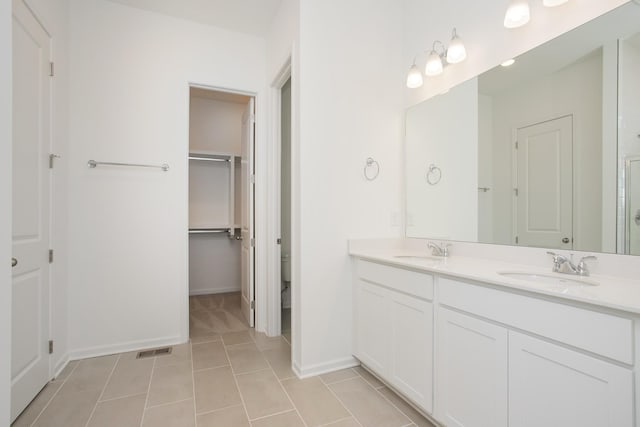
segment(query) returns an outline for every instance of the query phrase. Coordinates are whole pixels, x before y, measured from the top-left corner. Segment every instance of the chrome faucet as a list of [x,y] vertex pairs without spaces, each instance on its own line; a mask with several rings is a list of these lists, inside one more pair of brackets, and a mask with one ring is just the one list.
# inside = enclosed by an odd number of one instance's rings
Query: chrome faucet
[[592,255],[586,256],[581,258],[577,265],[573,263],[573,254],[571,254],[569,259],[566,256],[554,253],[555,252],[546,252],[553,257],[553,266],[552,271],[559,273],[583,276],[589,276],[590,274],[586,260],[595,260],[598,258]]
[[427,247],[428,245],[428,249],[431,249],[431,252],[433,256],[447,257],[449,256],[449,252],[448,248],[452,245],[450,244],[443,244],[439,245],[433,242],[428,242]]

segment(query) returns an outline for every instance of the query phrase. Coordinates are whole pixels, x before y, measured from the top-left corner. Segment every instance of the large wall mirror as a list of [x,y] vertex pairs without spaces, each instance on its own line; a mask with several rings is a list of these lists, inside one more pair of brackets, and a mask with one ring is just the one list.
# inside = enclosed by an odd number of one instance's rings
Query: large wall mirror
[[427,238],[640,255],[640,5],[628,3],[516,58],[511,66],[498,66],[442,94],[409,108],[406,113],[406,148],[407,236]]

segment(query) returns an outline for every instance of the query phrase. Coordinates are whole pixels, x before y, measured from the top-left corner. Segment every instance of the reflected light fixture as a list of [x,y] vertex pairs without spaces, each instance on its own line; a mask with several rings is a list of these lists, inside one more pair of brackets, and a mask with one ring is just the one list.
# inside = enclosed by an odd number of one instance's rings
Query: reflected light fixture
[[447,52],[446,58],[447,62],[451,64],[455,64],[463,61],[466,57],[466,50],[464,45],[461,39],[457,34],[455,27],[452,32],[452,36]]
[[503,67],[508,67],[514,64],[515,63],[515,59],[509,59],[500,64]]
[[504,26],[509,29],[516,28],[520,27],[528,23],[530,19],[530,9],[529,4],[527,0],[510,0],[509,5],[505,14],[504,22]]
[[559,6],[568,2],[568,0],[543,0],[543,5],[546,7],[554,7]]
[[407,84],[406,82],[408,88],[420,88],[423,84],[423,79],[422,74],[420,70],[417,66],[414,58],[414,62],[409,71],[407,78]]

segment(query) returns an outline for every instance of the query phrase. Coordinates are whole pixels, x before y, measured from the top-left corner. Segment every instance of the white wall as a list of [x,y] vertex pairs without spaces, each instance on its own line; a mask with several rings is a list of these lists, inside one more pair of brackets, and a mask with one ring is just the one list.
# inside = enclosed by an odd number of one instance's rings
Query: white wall
[[527,81],[493,96],[493,172],[494,230],[493,243],[510,244],[512,240],[513,206],[512,189],[513,161],[513,130],[570,114],[573,115],[573,140],[574,208],[573,212],[574,250],[601,251],[602,223],[602,118],[602,51],[598,51],[550,75]]
[[190,119],[189,142],[191,150],[207,150],[240,155],[241,145],[242,116],[246,108],[246,104],[220,101],[211,99],[192,96],[190,102]]
[[6,260],[0,264],[0,346],[3,350],[0,354],[0,424],[9,425],[10,421],[10,409],[11,369],[10,365],[11,351],[11,284],[11,269],[9,261],[12,253],[11,242],[11,220],[12,210],[10,201],[12,197],[12,146],[10,142],[12,138],[12,115],[12,56],[11,52],[12,4],[11,0],[0,0],[0,140],[4,142],[0,144],[0,200],[4,201],[0,205],[0,259]]
[[[69,343],[75,357],[184,341],[188,338],[187,273],[187,175],[189,82],[258,93],[258,118],[264,106],[260,93],[264,85],[264,41],[255,37],[234,33],[100,0],[72,0],[70,20],[71,60],[71,125],[69,167],[70,189],[69,241],[72,266],[69,277]],[[86,162],[90,159],[121,162],[168,163],[172,169],[165,173],[158,170],[111,168],[87,169]],[[258,125],[258,139],[264,138],[264,129]]]
[[[297,142],[299,150],[299,189],[294,188],[294,206],[300,206],[299,238],[300,242],[299,278],[294,270],[294,284],[299,283],[298,295],[294,287],[294,312],[293,321],[294,363],[297,370],[306,375],[351,363],[351,272],[346,239],[367,236],[400,236],[400,226],[391,226],[391,212],[399,211],[402,201],[401,157],[402,113],[402,90],[405,70],[401,65],[402,23],[402,3],[392,0],[369,1],[359,0],[345,2],[303,0],[300,5],[300,134]],[[370,156],[380,162],[380,176],[370,183],[363,176],[364,161]],[[296,340],[300,346],[298,354],[295,348]]]
[[52,174],[52,209],[51,246],[54,250],[54,262],[51,266],[50,296],[51,300],[50,321],[50,337],[55,343],[50,366],[51,376],[56,374],[66,365],[68,358],[68,271],[73,263],[69,258],[68,245],[68,206],[68,184],[69,94],[69,63],[68,16],[69,0],[27,0],[26,2],[51,36],[53,60],[55,64],[55,76],[52,81],[52,133],[51,152],[60,156],[54,163]]
[[[408,155],[405,162],[407,205],[407,237],[428,236],[435,239],[478,241],[478,148],[479,144],[478,127],[479,114],[478,79],[472,79],[455,87],[445,95],[435,97],[407,110],[406,115],[406,133],[405,142]],[[432,171],[429,178],[433,184],[428,183],[427,176],[430,164],[440,169]]]
[[530,2],[531,10],[531,21],[525,27],[510,30],[503,27],[503,19],[507,5],[507,1],[493,1],[461,0],[444,2],[439,0],[405,0],[404,29],[404,57],[405,77],[415,55],[419,54],[418,65],[422,67],[426,60],[424,51],[430,49],[432,41],[439,40],[448,43],[451,36],[451,31],[454,26],[464,41],[468,55],[467,59],[463,62],[447,68],[443,74],[435,78],[428,78],[421,89],[406,89],[406,105],[413,105],[448,88],[460,83],[493,67],[507,59],[512,58],[618,6],[628,2],[628,0],[593,0],[571,1],[559,7],[553,8],[545,8],[540,1]]

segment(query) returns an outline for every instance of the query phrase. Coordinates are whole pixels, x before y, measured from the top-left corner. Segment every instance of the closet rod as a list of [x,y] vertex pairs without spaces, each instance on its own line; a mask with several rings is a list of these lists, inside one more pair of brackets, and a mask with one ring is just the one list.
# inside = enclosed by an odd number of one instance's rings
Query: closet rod
[[95,168],[100,165],[119,166],[135,167],[152,168],[157,168],[161,169],[165,172],[169,170],[169,165],[167,164],[158,165],[140,164],[127,163],[109,162],[100,162],[93,160],[89,160],[87,164],[89,168]]
[[191,160],[207,161],[222,162],[230,162],[230,160],[229,159],[215,158],[206,157],[194,156],[189,156],[188,159]]
[[228,228],[215,228],[211,229],[189,229],[189,234],[203,234],[226,233],[230,233],[231,230]]

